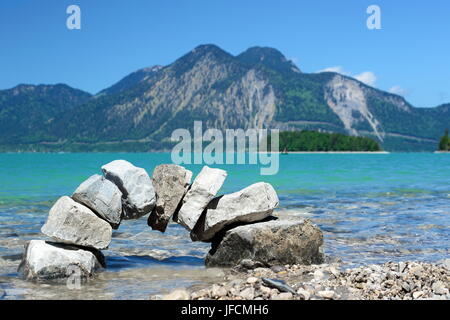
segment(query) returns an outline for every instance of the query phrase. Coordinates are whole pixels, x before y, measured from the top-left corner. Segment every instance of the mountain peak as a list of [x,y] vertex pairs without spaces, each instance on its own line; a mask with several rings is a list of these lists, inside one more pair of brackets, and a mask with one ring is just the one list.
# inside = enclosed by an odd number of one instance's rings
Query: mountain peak
[[174,71],[175,73],[180,74],[189,70],[195,65],[204,61],[214,61],[214,63],[229,63],[235,59],[231,54],[225,51],[219,47],[213,44],[204,44],[198,46],[174,62],[169,66],[170,70]]
[[132,88],[138,84],[148,79],[161,70],[164,67],[160,65],[154,65],[154,66],[143,68],[136,71],[128,75],[120,80],[120,81],[105,89],[104,89],[97,94],[97,96],[105,94],[114,94],[119,93],[128,89]]
[[187,54],[184,56],[192,56],[196,58],[200,58],[206,56],[211,55],[217,58],[228,58],[233,56],[218,46],[213,44],[203,44],[196,47]]
[[200,45],[199,45],[192,50],[192,52],[210,51],[225,51],[216,45],[214,44],[202,44]]
[[248,49],[244,52],[237,56],[238,59],[247,64],[252,66],[259,65],[263,65],[269,68],[277,70],[282,72],[291,71],[299,73],[301,72],[299,68],[291,61],[286,58],[281,52],[274,48],[268,47],[264,47],[256,46]]

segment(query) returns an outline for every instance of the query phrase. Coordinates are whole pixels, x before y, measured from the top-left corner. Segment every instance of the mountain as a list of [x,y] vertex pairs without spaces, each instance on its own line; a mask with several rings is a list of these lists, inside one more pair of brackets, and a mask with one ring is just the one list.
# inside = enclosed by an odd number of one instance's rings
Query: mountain
[[[283,130],[314,130],[372,137],[377,139],[387,151],[430,151],[435,150],[439,140],[446,128],[450,128],[450,106],[445,105],[434,108],[415,108],[402,97],[373,88],[352,78],[332,72],[307,74],[302,72],[293,62],[287,59],[275,48],[253,47],[238,55],[234,56],[214,45],[200,45],[168,66],[157,66],[136,71],[93,97],[86,96],[75,103],[67,103],[67,108],[62,107],[61,100],[53,101],[57,114],[46,115],[47,104],[42,116],[35,115],[24,122],[33,122],[39,133],[15,131],[15,143],[20,145],[14,149],[28,150],[115,151],[145,151],[170,147],[169,139],[174,129],[181,128],[192,129],[194,120],[202,120],[204,128],[277,128]],[[3,105],[15,106],[16,102],[6,97],[0,105],[0,111],[3,115]],[[68,101],[75,101],[67,96]],[[2,97],[5,91],[0,91]]]
[[48,85],[31,85],[21,84],[11,89],[5,90],[0,90],[0,144],[31,143],[44,141],[48,136],[47,127],[59,114],[68,112],[77,106],[86,102],[91,98],[91,94],[70,87],[64,84]]
[[155,66],[141,69],[134,72],[124,78],[115,84],[110,87],[99,92],[97,96],[105,95],[109,94],[113,94],[129,89],[146,80],[161,69],[164,67],[157,65]]

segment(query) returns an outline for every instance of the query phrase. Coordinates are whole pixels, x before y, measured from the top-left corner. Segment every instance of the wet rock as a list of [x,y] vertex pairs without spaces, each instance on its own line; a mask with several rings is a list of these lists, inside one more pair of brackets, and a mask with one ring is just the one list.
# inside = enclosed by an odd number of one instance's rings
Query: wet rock
[[[26,280],[50,280],[66,278],[72,275],[80,276],[82,280],[91,277],[97,269],[101,268],[101,263],[93,252],[81,249],[77,247],[68,245],[64,245],[46,242],[42,240],[32,240],[26,245],[24,255],[18,271]],[[102,255],[98,251],[97,255]]]
[[192,172],[184,168],[184,167],[172,164],[164,164],[156,167],[153,172],[152,180],[155,191],[157,197],[156,204],[148,219],[148,225],[154,230],[165,232],[167,225],[179,206],[180,203],[188,189],[192,176]]
[[200,173],[198,174],[186,195],[184,196],[181,207],[174,220],[183,226],[188,230],[191,231],[197,222],[205,208],[218,192],[225,180],[227,175],[226,171],[219,169],[215,169],[204,166]]
[[241,226],[228,230],[221,241],[213,242],[212,248],[206,257],[205,262],[207,266],[234,266],[244,259],[249,259],[261,262],[263,264],[268,266],[290,264],[305,264],[320,263],[324,260],[321,248],[323,241],[323,235],[319,228],[306,219],[297,221],[270,221]]
[[100,175],[93,175],[79,186],[75,191],[72,196],[73,199],[89,208],[100,217],[109,222],[113,228],[117,229],[121,221],[122,211],[122,193],[115,184]]
[[293,294],[296,294],[295,290],[284,282],[285,281],[274,279],[262,278],[262,282],[268,287],[276,289],[281,292],[289,292]]
[[123,217],[125,219],[137,219],[149,213],[154,208],[156,201],[156,197],[152,182],[146,171],[142,168],[136,167],[129,162],[124,160],[115,160],[101,167],[105,177],[105,178],[115,183],[122,193]]
[[177,289],[168,294],[164,296],[163,296],[162,300],[190,300],[191,296],[189,292],[187,290],[181,289]]
[[264,266],[260,262],[249,259],[244,259],[240,261],[239,266],[240,268],[247,269],[254,269]]
[[112,231],[110,224],[96,215],[88,208],[76,202],[69,197],[63,196],[56,202],[50,210],[47,221],[41,229],[42,233],[61,243],[71,244],[98,249],[106,249],[109,245],[111,241]]
[[267,183],[260,182],[234,193],[225,195],[214,199],[209,203],[199,222],[191,233],[191,239],[195,241],[201,241],[210,242],[213,237],[225,227],[237,222],[248,223],[255,222],[263,220],[271,214],[278,205],[279,201],[277,194],[271,185]]

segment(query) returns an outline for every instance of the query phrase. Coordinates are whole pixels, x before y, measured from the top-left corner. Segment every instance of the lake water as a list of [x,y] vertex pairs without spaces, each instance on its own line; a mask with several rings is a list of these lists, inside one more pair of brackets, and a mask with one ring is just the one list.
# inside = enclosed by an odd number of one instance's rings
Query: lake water
[[[390,261],[413,260],[434,262],[450,257],[450,154],[291,154],[280,156],[280,171],[275,176],[261,176],[257,165],[228,165],[218,166],[228,171],[228,177],[220,193],[233,192],[259,181],[270,182],[278,192],[280,203],[275,215],[298,219],[308,217],[324,231],[326,254],[350,266]],[[103,251],[107,259],[108,268],[78,290],[70,290],[64,285],[33,283],[21,280],[16,271],[22,255],[24,242],[33,239],[46,239],[39,232],[46,219],[50,206],[62,195],[70,195],[78,185],[91,175],[100,172],[101,165],[116,159],[124,159],[144,168],[151,174],[156,165],[171,162],[169,153],[138,154],[120,153],[99,154],[0,154],[0,287],[6,294],[3,299],[146,299],[151,294],[163,293],[172,289],[213,282],[222,276],[222,270],[204,268],[203,259],[209,248],[208,244],[191,242],[188,233],[178,225],[172,223],[164,235],[147,227],[146,218],[134,221],[124,221],[115,233],[109,250]],[[201,169],[201,165],[187,165],[196,174]]]

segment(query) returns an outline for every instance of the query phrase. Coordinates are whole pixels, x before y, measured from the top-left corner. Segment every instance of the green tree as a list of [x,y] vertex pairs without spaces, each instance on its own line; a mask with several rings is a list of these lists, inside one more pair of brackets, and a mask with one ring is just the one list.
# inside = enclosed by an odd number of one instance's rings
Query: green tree
[[444,136],[441,139],[439,145],[439,150],[442,151],[449,151],[450,149],[450,144],[449,133],[448,128],[445,132]]

